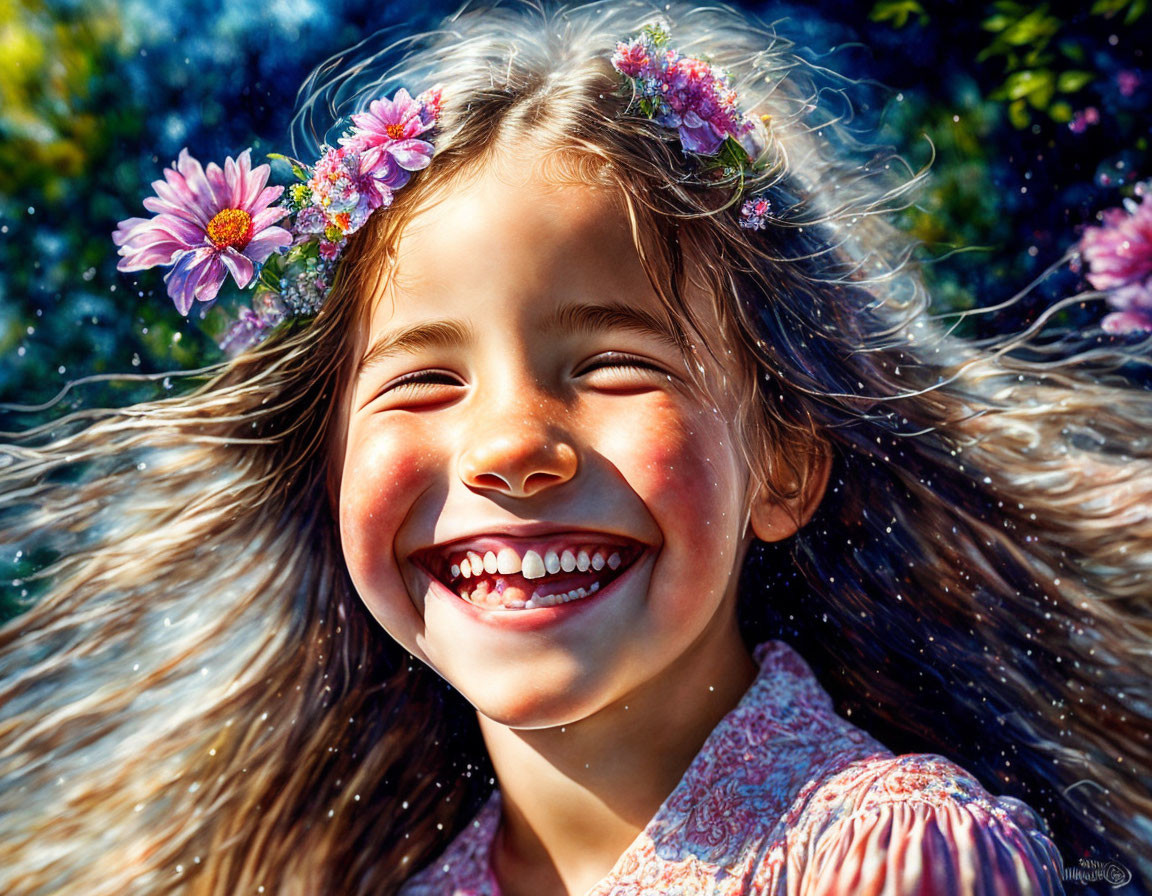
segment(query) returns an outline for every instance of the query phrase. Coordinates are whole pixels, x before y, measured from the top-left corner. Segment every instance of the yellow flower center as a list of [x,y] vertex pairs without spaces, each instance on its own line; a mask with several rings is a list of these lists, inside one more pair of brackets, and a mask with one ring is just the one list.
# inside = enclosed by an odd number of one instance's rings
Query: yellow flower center
[[401,139],[404,135],[405,128],[403,124],[399,123],[386,125],[385,130],[390,138],[396,140]]
[[241,250],[249,243],[253,235],[253,220],[251,215],[244,209],[228,208],[220,211],[209,221],[206,230],[209,238],[218,249],[225,249],[231,246]]

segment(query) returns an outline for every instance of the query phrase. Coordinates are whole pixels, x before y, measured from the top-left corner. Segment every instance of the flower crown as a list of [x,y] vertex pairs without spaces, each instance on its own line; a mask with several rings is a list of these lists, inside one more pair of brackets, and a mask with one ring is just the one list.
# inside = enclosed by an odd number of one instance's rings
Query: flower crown
[[392,204],[393,194],[430,163],[434,145],[421,137],[436,126],[441,106],[441,91],[436,87],[413,99],[403,88],[391,99],[374,100],[366,112],[351,116],[353,125],[339,140],[339,147],[322,146],[322,155],[311,167],[275,153],[271,157],[287,160],[299,182],[290,187],[286,198],[282,186],[267,186],[270,165],[251,166],[249,149],[226,161],[223,169],[212,162],[205,168],[184,149],[173,168],[152,184],[156,195],[143,200],[146,209],[155,213],[153,219],[130,218],[121,222],[112,237],[121,254],[118,270],[135,271],[171,264],[164,281],[179,313],[187,315],[198,300],[207,311],[230,273],[239,288],[256,287],[251,306],[242,308],[220,344],[228,354],[235,354],[259,342],[273,328],[287,318],[315,314],[329,286],[335,263],[347,242],[374,210]]
[[[178,311],[186,316],[198,301],[205,313],[213,304],[230,273],[239,289],[255,288],[250,306],[242,307],[219,346],[232,356],[258,343],[285,319],[316,314],[325,298],[337,260],[349,239],[375,210],[391,205],[394,192],[406,186],[413,173],[429,166],[435,148],[430,141],[441,112],[442,90],[438,86],[413,98],[402,88],[393,97],[374,100],[365,112],[352,115],[352,125],[333,147],[324,144],[320,158],[310,166],[276,153],[269,156],[289,163],[298,182],[287,188],[267,185],[270,165],[252,167],[249,149],[220,167],[213,162],[204,167],[184,149],[143,204],[155,217],[125,219],[112,236],[120,254],[119,271],[137,271],[171,265],[164,281]],[[744,177],[761,169],[766,139],[765,125],[744,114],[730,77],[704,59],[682,55],[669,46],[668,30],[660,23],[647,26],[635,38],[618,44],[611,61],[633,96],[629,108],[676,132],[684,152],[700,158],[706,171],[718,178]],[[741,205],[739,226],[758,231],[766,226],[771,205],[765,196],[752,196]]]

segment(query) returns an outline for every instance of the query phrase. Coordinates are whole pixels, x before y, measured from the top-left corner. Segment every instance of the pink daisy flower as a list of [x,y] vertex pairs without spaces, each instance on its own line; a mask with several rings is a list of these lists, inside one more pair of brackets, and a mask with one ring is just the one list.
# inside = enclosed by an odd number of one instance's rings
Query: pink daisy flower
[[1125,200],[1124,208],[1109,209],[1102,215],[1102,226],[1086,228],[1080,240],[1080,254],[1088,268],[1087,279],[1094,288],[1106,293],[1108,303],[1117,310],[1103,319],[1102,326],[1109,333],[1123,333],[1152,330],[1152,202],[1145,191],[1139,191],[1141,201]]
[[227,158],[223,169],[211,162],[205,169],[182,148],[175,169],[164,169],[164,179],[152,183],[157,196],[144,199],[144,208],[157,214],[152,218],[130,218],[120,222],[112,237],[122,257],[117,268],[122,271],[138,271],[157,266],[173,265],[166,277],[167,291],[181,314],[188,314],[195,300],[212,303],[229,272],[242,289],[254,279],[256,267],[273,253],[290,245],[293,239],[288,230],[275,226],[289,211],[270,205],[282,194],[282,186],[266,187],[271,168],[266,164],[251,168],[250,150],[245,150],[237,159]]
[[361,170],[370,174],[394,190],[405,185],[411,176],[411,172],[424,169],[430,162],[434,147],[430,142],[416,138],[433,126],[439,102],[439,93],[430,91],[429,98],[433,105],[430,109],[411,97],[405,89],[400,88],[392,100],[385,99],[373,100],[367,112],[352,115],[355,126],[350,135],[340,138],[341,145],[360,153],[362,161]]

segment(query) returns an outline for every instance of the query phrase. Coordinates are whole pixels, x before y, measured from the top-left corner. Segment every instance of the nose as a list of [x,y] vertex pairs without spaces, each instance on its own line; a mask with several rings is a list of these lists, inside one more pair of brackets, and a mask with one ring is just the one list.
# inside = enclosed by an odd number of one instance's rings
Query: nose
[[578,455],[572,443],[545,420],[526,418],[522,415],[501,415],[489,419],[480,431],[474,430],[459,460],[459,470],[462,481],[472,489],[499,493],[510,497],[527,498],[571,480],[578,469]]

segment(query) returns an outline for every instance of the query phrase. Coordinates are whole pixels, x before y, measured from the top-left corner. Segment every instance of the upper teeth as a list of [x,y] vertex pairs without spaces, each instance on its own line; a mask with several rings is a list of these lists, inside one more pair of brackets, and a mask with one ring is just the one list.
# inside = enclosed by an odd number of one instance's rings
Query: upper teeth
[[591,553],[586,549],[548,549],[542,552],[532,549],[525,551],[522,556],[514,548],[506,546],[496,551],[488,550],[483,555],[471,550],[461,557],[454,558],[450,566],[450,575],[454,579],[461,575],[465,579],[486,574],[510,575],[519,573],[526,579],[533,580],[561,572],[569,573],[575,571],[586,572],[591,569],[598,572],[607,567],[612,570],[618,569],[623,563],[620,552],[609,548],[595,549]]
[[546,567],[544,561],[535,550],[530,550],[525,553],[521,571],[525,579],[534,579],[543,577],[546,573]]
[[[512,574],[521,571],[521,560],[515,551],[506,547],[501,549],[496,557],[496,561],[497,571],[501,574]],[[526,554],[525,561],[528,559]]]

